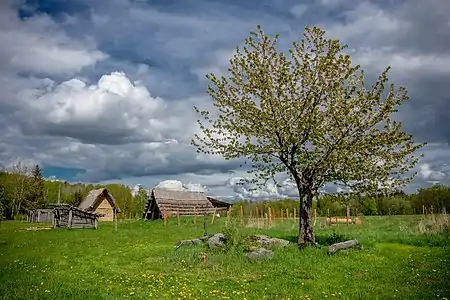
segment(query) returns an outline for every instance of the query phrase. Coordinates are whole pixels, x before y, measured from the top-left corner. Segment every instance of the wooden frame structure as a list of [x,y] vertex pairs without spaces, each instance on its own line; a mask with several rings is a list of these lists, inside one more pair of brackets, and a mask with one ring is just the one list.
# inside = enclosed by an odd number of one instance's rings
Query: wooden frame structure
[[85,211],[78,208],[65,204],[55,206],[54,210],[53,227],[56,228],[62,227],[71,228],[91,228],[98,229],[98,221],[102,214],[94,213]]
[[54,214],[54,209],[52,208],[38,208],[40,209],[35,209],[27,211],[27,222],[36,223],[49,223],[53,222]]

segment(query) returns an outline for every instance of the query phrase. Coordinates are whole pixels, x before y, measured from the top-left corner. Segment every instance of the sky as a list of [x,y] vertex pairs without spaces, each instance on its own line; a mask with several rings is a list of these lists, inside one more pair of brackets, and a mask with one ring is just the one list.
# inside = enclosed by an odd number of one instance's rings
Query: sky
[[[450,184],[450,96],[448,92],[450,77],[450,0],[384,0],[376,1],[333,0],[285,1],[151,0],[2,0],[0,4],[0,131],[0,168],[7,168],[20,161],[26,164],[38,164],[43,167],[44,175],[74,182],[121,183],[132,186],[140,184],[149,188],[161,184],[204,190],[220,198],[237,199],[259,199],[297,196],[292,182],[285,180],[280,188],[271,183],[258,189],[236,183],[247,174],[240,161],[226,161],[221,158],[198,155],[190,142],[194,134],[199,131],[193,106],[210,107],[212,102],[206,92],[206,73],[226,74],[229,60],[235,50],[259,23],[268,34],[280,33],[280,45],[285,48],[294,40],[299,41],[305,26],[318,26],[327,31],[327,36],[348,44],[353,61],[364,69],[368,82],[373,81],[390,64],[390,80],[407,88],[411,99],[398,112],[406,131],[412,134],[416,141],[429,143],[421,151],[425,155],[415,169],[419,174],[405,191],[410,192],[435,183]],[[325,191],[334,192],[336,187],[329,186]]]

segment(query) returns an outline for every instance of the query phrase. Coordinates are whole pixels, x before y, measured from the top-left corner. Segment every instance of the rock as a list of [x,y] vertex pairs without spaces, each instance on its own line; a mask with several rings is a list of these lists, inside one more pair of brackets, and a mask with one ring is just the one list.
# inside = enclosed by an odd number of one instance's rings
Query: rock
[[264,235],[254,235],[250,238],[254,241],[260,246],[265,248],[278,247],[282,248],[286,247],[289,243],[289,241],[287,240],[276,238],[272,238],[268,236]]
[[225,247],[225,238],[224,234],[220,233],[217,233],[208,239],[208,244],[210,248],[221,248]]
[[258,249],[253,251],[246,254],[246,257],[249,259],[254,260],[258,260],[272,257],[273,255],[273,251],[265,249],[266,248],[260,248]]
[[187,240],[183,240],[176,243],[175,247],[177,250],[180,246],[187,245],[200,244],[206,242],[204,241],[208,239],[212,236],[210,235],[208,236],[206,236],[198,238]]
[[360,245],[359,241],[355,239],[356,240],[351,240],[343,242],[332,244],[328,249],[328,254],[333,254],[341,250],[350,248],[355,247]]

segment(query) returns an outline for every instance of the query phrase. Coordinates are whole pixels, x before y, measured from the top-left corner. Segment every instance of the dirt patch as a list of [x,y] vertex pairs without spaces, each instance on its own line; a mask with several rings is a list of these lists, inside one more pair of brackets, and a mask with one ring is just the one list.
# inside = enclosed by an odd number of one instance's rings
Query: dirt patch
[[437,279],[433,278],[424,278],[422,281],[426,284],[435,284],[439,281]]
[[366,277],[368,276],[368,272],[356,272],[352,274],[354,275],[352,276],[361,277]]

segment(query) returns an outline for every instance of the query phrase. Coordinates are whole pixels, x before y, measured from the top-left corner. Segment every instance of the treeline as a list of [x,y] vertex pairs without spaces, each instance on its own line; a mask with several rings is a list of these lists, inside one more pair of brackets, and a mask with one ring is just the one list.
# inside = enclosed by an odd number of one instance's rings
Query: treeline
[[111,192],[122,212],[118,218],[141,217],[147,197],[144,190],[141,190],[136,197],[133,197],[130,188],[124,185],[118,184],[98,185],[77,183],[73,184],[67,182],[53,181],[48,181],[43,178],[41,168],[37,165],[31,168],[19,163],[12,167],[8,172],[0,171],[0,219],[14,219],[26,214],[27,210],[43,207],[47,204],[58,202],[58,196],[61,204],[62,203],[78,206],[81,202],[91,190],[103,187],[107,188]]
[[[319,216],[346,216],[347,206],[349,206],[351,215],[401,215],[429,213],[439,213],[445,211],[450,208],[450,187],[438,184],[428,188],[419,189],[415,194],[408,195],[402,192],[398,192],[389,196],[380,195],[364,196],[335,194],[325,195],[313,202],[313,207]],[[252,202],[246,201],[237,203],[233,206],[232,215],[240,215],[242,205],[242,213],[246,216],[255,215],[257,212],[260,216],[268,212],[268,207],[277,216],[281,214],[281,209],[285,215],[287,208],[291,216],[295,208],[298,214],[299,204],[298,200],[279,200],[277,201]]]

